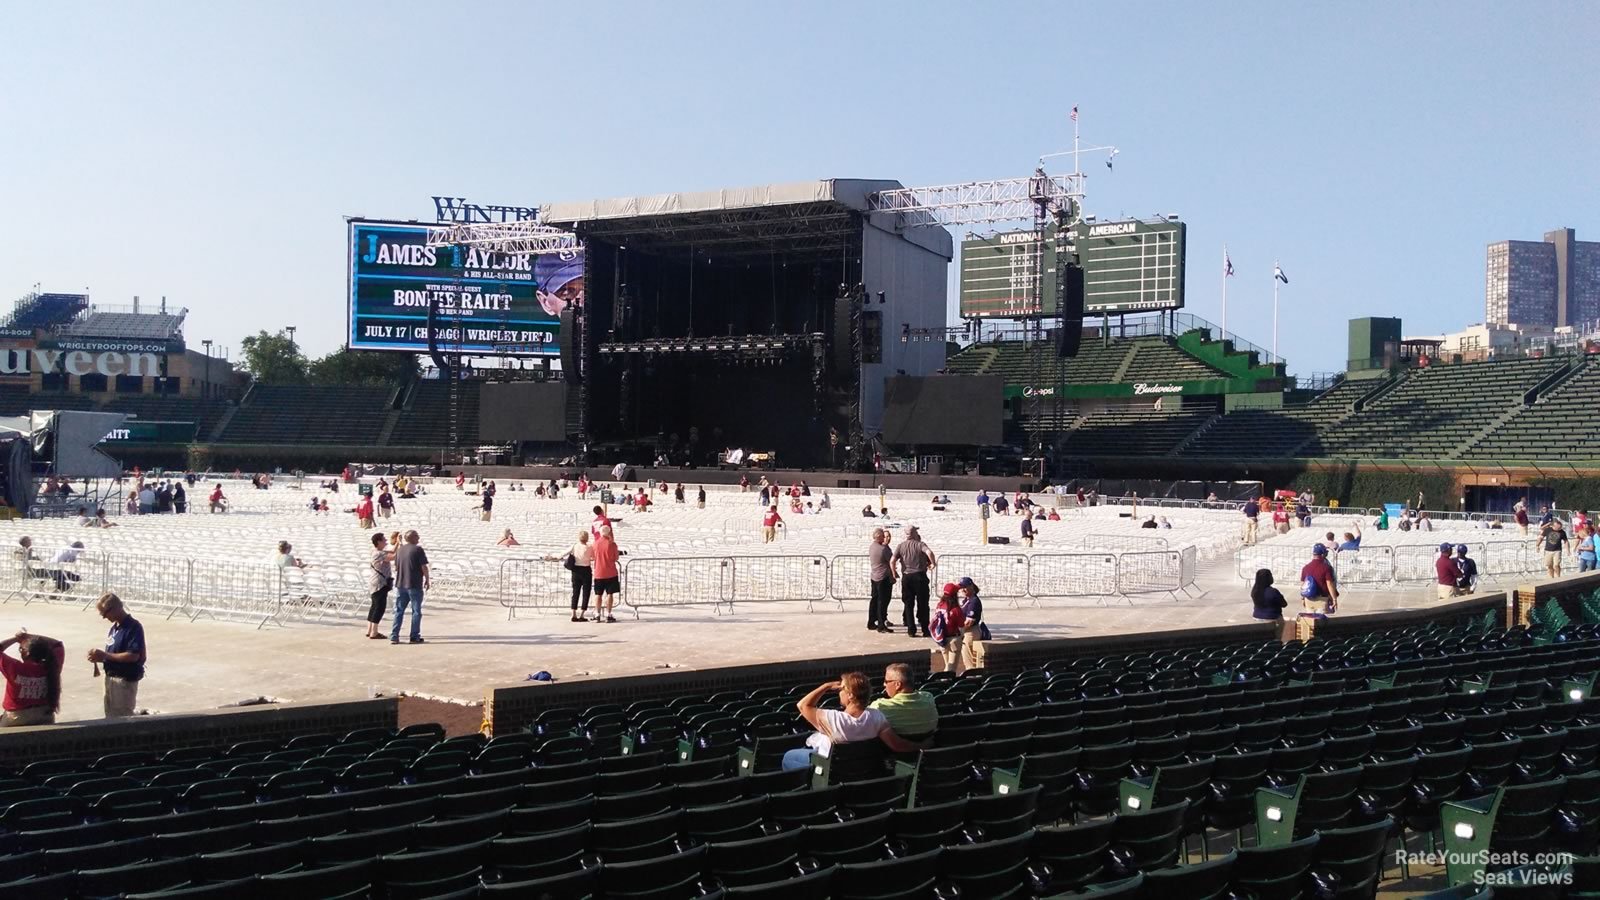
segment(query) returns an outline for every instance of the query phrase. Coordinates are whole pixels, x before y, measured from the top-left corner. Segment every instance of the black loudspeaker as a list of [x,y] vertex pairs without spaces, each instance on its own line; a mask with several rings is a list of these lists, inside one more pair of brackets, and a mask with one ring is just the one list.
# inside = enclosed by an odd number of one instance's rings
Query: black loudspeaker
[[1084,271],[1080,266],[1069,264],[1058,268],[1057,289],[1061,323],[1057,341],[1058,356],[1065,358],[1076,356],[1080,345],[1085,303],[1085,290]]
[[570,383],[576,383],[578,374],[578,364],[577,364],[579,336],[576,332],[576,319],[573,306],[569,305],[559,313],[559,355],[564,379]]
[[988,543],[992,545],[1008,545],[1010,542],[1010,538],[1006,536],[992,536],[988,539]]
[[836,298],[833,311],[833,321],[830,360],[834,372],[839,375],[849,372],[853,365],[852,339],[852,306],[856,299],[852,294]]

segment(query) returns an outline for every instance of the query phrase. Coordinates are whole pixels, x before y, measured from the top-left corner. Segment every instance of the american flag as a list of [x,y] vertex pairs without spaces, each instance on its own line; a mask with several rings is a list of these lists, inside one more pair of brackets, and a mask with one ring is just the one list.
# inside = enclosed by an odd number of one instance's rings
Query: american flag
[[1226,248],[1225,249],[1224,253],[1225,267],[1225,277],[1230,277],[1234,275],[1234,270]]
[[1075,123],[1078,119],[1078,108],[1079,107],[1075,106],[1071,108],[1070,119]]

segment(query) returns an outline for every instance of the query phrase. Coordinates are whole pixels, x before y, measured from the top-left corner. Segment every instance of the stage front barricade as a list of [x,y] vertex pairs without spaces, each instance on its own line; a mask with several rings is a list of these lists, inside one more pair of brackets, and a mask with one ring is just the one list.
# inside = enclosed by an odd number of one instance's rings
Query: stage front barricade
[[822,555],[792,556],[741,556],[732,558],[731,589],[726,597],[730,610],[734,602],[773,602],[791,600],[805,600],[811,610],[815,602],[827,599],[829,583],[829,560]]
[[508,620],[516,617],[517,609],[569,609],[571,594],[571,572],[565,568],[559,560],[547,560],[536,558],[504,559],[499,566],[497,594],[500,603],[507,611]]
[[1009,554],[941,554],[936,557],[937,566],[931,579],[932,601],[937,602],[938,593],[945,582],[958,582],[963,576],[972,578],[986,601],[1006,600],[1015,608],[1020,600],[1029,598],[1029,556],[1024,554]]
[[[1098,597],[1104,604],[1104,598],[1117,595],[1117,555],[1112,553],[1070,553],[1066,554],[1032,554],[1028,556],[1028,577],[1027,594],[1038,605],[1039,600],[1078,597]],[[980,588],[986,587],[980,581]]]
[[649,607],[683,606],[711,604],[720,615],[722,605],[732,599],[734,560],[730,557],[674,557],[666,558],[630,557],[624,561],[621,570],[622,602],[633,609],[637,618],[639,609]]

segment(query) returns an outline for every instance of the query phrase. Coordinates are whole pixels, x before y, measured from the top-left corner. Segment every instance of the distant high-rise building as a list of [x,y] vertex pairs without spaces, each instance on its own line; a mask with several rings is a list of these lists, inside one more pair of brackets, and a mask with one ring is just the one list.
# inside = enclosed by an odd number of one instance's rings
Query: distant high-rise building
[[1486,322],[1490,324],[1510,324],[1551,328],[1592,323],[1600,319],[1600,242],[1576,241],[1573,228],[1548,232],[1540,242],[1509,240],[1490,244],[1487,249],[1486,270]]

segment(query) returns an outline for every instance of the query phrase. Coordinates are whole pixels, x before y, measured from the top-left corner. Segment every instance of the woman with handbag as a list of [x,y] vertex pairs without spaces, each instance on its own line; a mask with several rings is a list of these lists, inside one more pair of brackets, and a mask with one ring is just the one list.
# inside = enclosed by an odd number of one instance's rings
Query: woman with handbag
[[383,620],[386,612],[387,597],[393,585],[392,568],[392,556],[386,547],[388,539],[380,532],[372,535],[371,542],[374,549],[373,555],[369,563],[368,584],[370,592],[370,604],[367,618],[368,624],[366,637],[370,639],[380,639],[385,636],[379,633],[378,626]]
[[[571,574],[571,622],[584,621],[589,607],[593,583],[592,572],[592,548],[589,531],[580,529],[576,542],[561,559],[562,564]],[[556,557],[546,557],[553,562]]]

